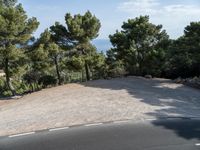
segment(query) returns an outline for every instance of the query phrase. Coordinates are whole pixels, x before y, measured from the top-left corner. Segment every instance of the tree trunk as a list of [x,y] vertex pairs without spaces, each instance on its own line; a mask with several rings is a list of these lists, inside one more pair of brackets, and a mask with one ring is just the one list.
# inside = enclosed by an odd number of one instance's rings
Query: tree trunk
[[89,67],[87,63],[88,62],[85,62],[85,66],[86,76],[87,81],[91,80],[90,79],[90,74]]
[[31,92],[34,92],[34,88],[33,83],[30,84],[31,90]]
[[84,69],[82,69],[81,72],[81,81],[84,82]]
[[11,82],[10,79],[9,66],[9,61],[7,57],[5,60],[5,71],[6,79],[6,83],[8,88],[12,93],[13,96],[17,95],[16,94],[14,87],[13,87]]
[[61,78],[60,74],[59,69],[57,58],[56,56],[54,59],[54,61],[55,63],[57,76],[58,80],[58,84],[61,85]]

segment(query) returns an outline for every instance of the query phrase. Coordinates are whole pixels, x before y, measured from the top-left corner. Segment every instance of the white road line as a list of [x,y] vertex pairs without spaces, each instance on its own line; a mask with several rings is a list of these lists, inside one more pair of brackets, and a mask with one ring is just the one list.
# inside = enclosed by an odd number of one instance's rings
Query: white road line
[[194,145],[199,146],[200,146],[200,143],[197,143]]
[[63,127],[61,128],[49,129],[50,132],[55,131],[67,129],[69,129],[69,127]]
[[10,135],[9,138],[17,137],[21,136],[32,135],[30,134],[35,134],[35,132],[29,132],[27,133],[18,134],[14,135]]
[[113,123],[117,124],[120,123],[125,123],[129,122],[129,120],[126,120],[122,121],[114,121]]
[[102,123],[93,123],[95,124],[91,124],[83,125],[87,127],[94,126],[98,126],[104,124]]
[[154,121],[158,119],[153,118],[155,119],[151,118],[153,119],[145,119],[148,121]]

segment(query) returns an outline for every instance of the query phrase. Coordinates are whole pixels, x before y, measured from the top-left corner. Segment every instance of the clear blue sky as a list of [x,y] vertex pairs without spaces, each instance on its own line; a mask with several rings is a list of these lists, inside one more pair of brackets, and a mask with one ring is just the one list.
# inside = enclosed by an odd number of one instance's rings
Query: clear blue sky
[[192,21],[200,21],[200,0],[19,0],[20,3],[22,3],[29,16],[33,16],[37,17],[40,22],[40,26],[35,35],[37,36],[46,28],[58,21],[64,24],[64,17],[67,12],[69,12],[73,14],[80,13],[82,14],[88,10],[89,10],[94,14],[101,20],[102,26],[98,39],[108,39],[108,35],[114,33],[116,29],[120,29],[122,22],[127,20],[129,18],[133,18],[140,15],[149,15],[152,23],[159,24],[163,24],[163,28],[166,29],[171,38],[176,38],[182,35],[184,27]]

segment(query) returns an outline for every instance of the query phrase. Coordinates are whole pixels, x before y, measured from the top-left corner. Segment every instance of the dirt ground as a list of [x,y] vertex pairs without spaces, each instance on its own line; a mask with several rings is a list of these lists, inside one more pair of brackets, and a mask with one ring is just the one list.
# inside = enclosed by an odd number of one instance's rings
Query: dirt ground
[[70,84],[44,90],[31,94],[25,96],[17,100],[0,100],[0,136],[46,129],[80,124],[111,121],[129,119],[138,120],[161,117],[172,116],[191,116],[200,117],[200,91],[180,84],[176,84],[169,80],[161,79],[152,79],[152,80],[136,77],[129,77],[125,78],[121,78],[109,80],[102,80],[92,81],[82,84]]

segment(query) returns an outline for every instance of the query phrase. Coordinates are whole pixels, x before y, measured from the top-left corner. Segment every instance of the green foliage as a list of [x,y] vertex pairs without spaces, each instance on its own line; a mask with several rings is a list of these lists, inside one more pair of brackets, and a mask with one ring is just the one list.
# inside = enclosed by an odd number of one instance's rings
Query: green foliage
[[26,92],[30,90],[29,86],[24,82],[15,80],[13,80],[12,83],[14,87],[16,90],[16,94],[20,94],[20,95],[25,93]]
[[12,92],[13,96],[15,94],[15,90],[13,86],[12,85],[10,78],[19,70],[21,70],[18,68],[24,67],[25,62],[24,64],[23,58],[25,57],[24,52],[23,45],[31,38],[31,34],[36,30],[39,24],[35,17],[29,19],[21,4],[16,5],[16,1],[12,0],[4,0],[0,1],[0,34],[0,54],[2,66],[6,75],[6,83],[8,87],[8,89]]
[[91,69],[92,75],[92,77],[93,79],[106,78],[107,74],[107,70],[105,62],[106,59],[104,54],[102,53],[94,53],[88,61],[89,61],[89,65]]
[[200,74],[200,44],[199,46],[200,40],[200,22],[193,22],[185,28],[184,35],[178,39],[173,41],[168,51],[169,51],[168,54],[167,68],[166,73],[167,71],[167,76],[171,78],[184,77],[190,77],[199,76]]
[[41,85],[45,88],[49,86],[55,86],[57,84],[57,80],[54,76],[48,75],[44,75],[46,76],[42,76],[39,80],[40,81],[38,81],[40,85]]
[[87,11],[83,16],[79,14],[75,15],[76,16],[71,16],[70,12],[69,14],[68,12],[65,17],[66,22],[69,32],[70,36],[74,39],[80,42],[81,43],[86,43],[91,40],[97,37],[98,35],[99,30],[101,26],[100,22],[96,17],[91,14],[91,12]]
[[73,40],[75,44],[75,48],[77,51],[79,55],[83,55],[84,59],[85,57],[84,63],[85,71],[87,80],[90,80],[91,73],[90,70],[91,69],[88,63],[89,63],[88,60],[92,54],[91,53],[91,52],[96,49],[90,43],[91,40],[95,39],[98,35],[99,30],[101,26],[100,21],[88,11],[83,15],[80,15],[80,14],[72,16],[68,12],[65,17],[65,18],[67,26],[68,32]]
[[4,7],[13,7],[17,2],[17,0],[0,0],[0,5]]
[[127,74],[127,73],[124,66],[122,61],[116,61],[112,62],[112,64],[109,64],[109,66],[107,70],[107,76],[109,77],[113,77],[113,78],[117,77],[121,77]]
[[154,74],[160,75],[161,70],[157,71],[159,72],[154,72],[155,70],[160,69],[160,67],[163,63],[163,61],[165,54],[166,47],[163,43],[168,40],[168,36],[165,31],[166,30],[162,30],[162,26],[160,25],[155,25],[149,22],[149,17],[147,16],[140,16],[139,18],[131,19],[128,20],[128,22],[124,22],[122,26],[123,31],[117,31],[114,35],[110,35],[110,40],[114,48],[110,49],[108,53],[108,61],[111,61],[118,60],[122,61],[126,69],[129,73],[137,75]]
[[[29,85],[24,82],[16,80],[12,80],[12,84],[13,86],[16,90],[16,94],[22,94],[30,90]],[[7,88],[6,81],[4,77],[1,77],[0,80],[0,96],[6,97],[8,96],[12,96],[12,92]]]
[[84,61],[83,57],[79,56],[72,56],[72,58],[67,61],[68,69],[75,71],[81,71],[84,66]]
[[23,77],[23,81],[24,81],[28,84],[32,84],[37,83],[39,79],[41,76],[41,74],[39,72],[35,71],[30,71],[26,73]]
[[176,40],[169,40],[167,35],[165,31],[163,30],[161,25],[156,26],[156,25],[149,23],[149,18],[146,16],[140,16],[139,18],[131,19],[123,23],[122,27],[122,31],[118,31],[113,35],[110,36],[110,40],[113,46],[114,47],[107,52],[107,57],[106,61],[110,68],[115,68],[114,62],[121,61],[127,71],[131,74],[137,75],[141,75],[150,74],[157,77],[166,77],[170,78],[185,77],[190,77],[199,76],[200,74],[200,22],[193,22],[184,29],[184,35]]
[[0,95],[4,95],[3,94],[6,89],[5,79],[2,77],[0,79]]
[[34,45],[32,46],[31,51],[29,54],[32,64],[32,71],[36,71],[41,73],[39,74],[44,74],[49,73],[52,68],[55,67],[58,83],[61,84],[60,67],[61,64],[64,56],[64,50],[58,45],[53,41],[51,33],[47,30],[46,30],[42,33],[40,37]]
[[4,97],[8,97],[12,96],[12,92],[9,90],[5,90],[4,92],[3,90],[2,96]]
[[114,47],[107,51],[107,55],[98,52],[95,46],[90,42],[97,37],[101,26],[99,19],[89,11],[82,15],[78,14],[73,16],[69,13],[66,14],[65,19],[66,26],[62,25],[58,22],[42,33],[39,38],[35,40],[32,35],[39,25],[39,23],[36,18],[28,18],[21,4],[17,4],[17,0],[0,0],[0,68],[3,69],[6,75],[0,78],[0,96],[9,96],[17,94],[22,94],[30,91],[34,91],[59,84],[70,82],[81,82],[93,79],[97,79],[111,77],[120,77],[128,74],[139,75],[150,75],[158,77],[170,77],[168,78],[199,76],[200,72],[200,22],[193,22],[185,28],[184,35],[176,40],[170,40],[165,30],[162,29],[162,25],[155,25],[149,22],[149,16],[141,16],[123,23],[121,32],[117,30],[115,34],[109,36],[111,42]]
[[69,32],[66,27],[62,25],[58,22],[56,22],[55,25],[51,26],[50,29],[51,37],[53,41],[63,49],[68,50],[69,53],[71,51],[69,51],[73,46],[73,40]]

